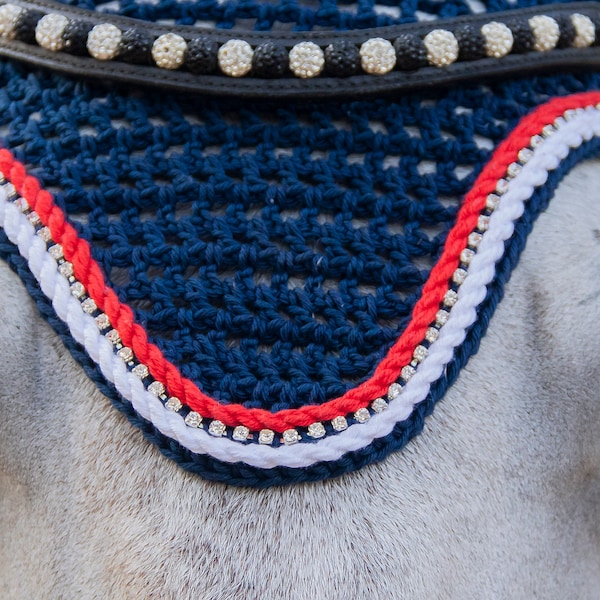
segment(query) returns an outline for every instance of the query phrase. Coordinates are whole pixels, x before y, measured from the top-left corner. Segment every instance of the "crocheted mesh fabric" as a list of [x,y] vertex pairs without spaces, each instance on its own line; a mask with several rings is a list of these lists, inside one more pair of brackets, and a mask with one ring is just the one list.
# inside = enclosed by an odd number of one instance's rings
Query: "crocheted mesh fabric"
[[235,2],[208,0],[201,2],[162,0],[152,2],[136,0],[106,1],[82,0],[61,0],[65,3],[88,9],[114,13],[140,19],[188,25],[214,26],[225,29],[236,27],[249,28],[261,31],[276,29],[291,29],[301,31],[324,28],[331,29],[358,29],[455,17],[462,15],[509,10],[520,7],[551,4],[561,0],[496,0],[485,2],[478,0],[365,0],[356,3],[345,0],[275,0],[268,2],[261,0],[239,0]]
[[496,144],[525,112],[554,95],[588,88],[585,78],[565,77],[563,86],[544,79],[445,92],[440,98],[412,96],[398,101],[273,105],[231,101],[165,97],[157,92],[128,95],[45,74],[16,77],[21,67],[5,64],[0,71],[0,120],[5,144],[40,178],[92,246],[94,256],[123,301],[128,302],[166,356],[205,391],[223,401],[276,410],[326,401],[366,379],[405,326],[413,305],[453,223],[459,202]]

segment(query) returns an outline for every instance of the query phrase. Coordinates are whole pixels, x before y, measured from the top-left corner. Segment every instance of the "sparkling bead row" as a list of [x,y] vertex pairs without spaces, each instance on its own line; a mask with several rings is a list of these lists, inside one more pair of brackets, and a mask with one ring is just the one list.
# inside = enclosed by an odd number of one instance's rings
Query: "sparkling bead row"
[[203,428],[211,435],[217,437],[227,436],[242,443],[253,442],[269,445],[283,444],[288,445],[322,438],[328,434],[343,431],[353,423],[361,424],[369,421],[372,416],[387,409],[390,403],[401,395],[406,384],[416,373],[420,363],[427,358],[431,346],[438,339],[440,331],[447,322],[453,307],[458,300],[458,290],[468,276],[469,266],[489,226],[491,214],[498,208],[502,195],[507,192],[510,180],[514,178],[533,155],[533,151],[566,122],[581,113],[583,109],[567,111],[553,123],[545,126],[540,135],[532,136],[529,146],[519,150],[517,161],[510,164],[504,177],[497,182],[495,190],[487,196],[485,206],[478,218],[476,228],[468,235],[466,247],[461,251],[458,267],[454,272],[434,320],[429,326],[422,341],[414,350],[411,362],[402,368],[398,380],[390,384],[384,397],[379,397],[370,402],[368,407],[364,407],[349,415],[338,415],[328,423],[316,422],[305,428],[291,428],[283,432],[278,439],[275,431],[266,428],[254,433],[246,426],[227,427],[221,420],[208,419],[184,406],[177,397],[168,395],[165,385],[151,376],[148,366],[137,360],[132,349],[123,344],[119,333],[110,322],[108,317],[88,294],[84,284],[75,278],[73,265],[65,259],[62,246],[53,241],[49,227],[43,225],[38,214],[32,210],[26,200],[18,195],[14,187],[0,176],[0,182],[9,198],[26,217],[35,229],[38,236],[46,243],[47,251],[56,261],[58,272],[69,282],[71,294],[80,302],[82,311],[93,317],[100,332],[112,345],[115,353],[132,373],[142,381],[147,391],[157,397],[167,410],[180,414],[188,427],[198,429]]
[[173,70],[184,68],[195,74],[221,73],[231,77],[253,76],[267,78],[280,77],[289,73],[303,79],[313,78],[322,74],[343,77],[361,73],[383,75],[395,69],[412,70],[425,66],[446,67],[459,60],[473,60],[487,57],[501,58],[509,54],[533,51],[544,52],[563,47],[586,48],[596,43],[596,23],[588,16],[577,13],[555,18],[547,15],[538,15],[505,23],[493,21],[485,24],[478,29],[470,25],[459,26],[456,30],[434,29],[422,37],[410,33],[402,34],[392,41],[378,37],[367,40],[359,46],[347,41],[338,41],[323,48],[311,41],[301,41],[289,49],[279,44],[268,41],[253,48],[246,40],[232,39],[221,45],[205,35],[189,40],[175,33],[166,33],[155,38],[135,27],[123,31],[113,24],[103,23],[94,26],[82,21],[74,21],[58,13],[45,14],[24,9],[14,4],[5,4],[0,7],[0,37],[34,43],[53,52],[61,51],[90,56],[103,61],[116,59],[136,64],[153,64],[162,69]]

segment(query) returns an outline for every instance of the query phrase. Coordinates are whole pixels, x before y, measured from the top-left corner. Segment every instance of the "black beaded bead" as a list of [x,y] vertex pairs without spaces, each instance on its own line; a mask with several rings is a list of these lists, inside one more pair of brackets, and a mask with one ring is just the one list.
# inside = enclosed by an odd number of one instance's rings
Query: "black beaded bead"
[[30,44],[35,42],[35,30],[38,22],[44,16],[44,12],[33,10],[22,10],[15,24],[14,29],[15,39]]
[[557,45],[558,48],[566,48],[571,47],[574,40],[576,36],[575,28],[569,16],[556,16],[555,19],[559,25],[560,35]]
[[218,63],[218,57],[219,43],[206,37],[198,37],[188,42],[184,55],[184,63],[188,70],[195,74],[208,74],[216,71]]
[[507,23],[513,34],[513,47],[511,52],[514,54],[526,53],[532,50],[534,46],[535,38],[527,20],[525,19],[520,19],[518,20],[514,20]]
[[410,34],[401,34],[393,43],[397,59],[396,64],[396,68],[406,70],[413,70],[427,65],[427,52],[422,39],[416,35]]
[[131,28],[123,32],[120,44],[119,59],[129,63],[138,64],[151,64],[151,50],[153,39],[147,34],[135,28]]
[[289,70],[289,56],[287,51],[283,45],[267,42],[255,48],[252,60],[252,68],[254,76],[269,78],[281,77]]
[[326,72],[331,75],[339,77],[347,77],[361,72],[361,59],[359,49],[356,45],[348,41],[339,41],[329,45],[324,49],[325,65]]
[[596,46],[600,46],[600,17],[592,17],[590,16],[595,28],[595,40],[593,44],[591,45]]
[[63,38],[65,41],[64,51],[75,55],[84,56],[88,55],[87,46],[87,39],[89,33],[93,27],[93,24],[83,21],[75,21],[71,20],[66,26],[63,33]]
[[480,59],[486,57],[486,49],[485,40],[479,28],[474,27],[470,25],[465,25],[455,29],[454,34],[459,44],[459,60],[467,61]]

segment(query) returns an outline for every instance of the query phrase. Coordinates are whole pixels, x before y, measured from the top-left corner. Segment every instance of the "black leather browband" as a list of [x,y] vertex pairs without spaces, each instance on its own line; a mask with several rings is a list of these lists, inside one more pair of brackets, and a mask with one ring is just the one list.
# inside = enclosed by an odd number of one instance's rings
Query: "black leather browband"
[[[21,10],[0,37],[0,55],[67,74],[193,93],[258,98],[308,98],[377,95],[505,76],[561,69],[600,68],[600,3],[592,2],[532,7],[499,13],[461,17],[448,20],[351,31],[261,32],[234,29],[222,30],[173,25],[169,26],[74,8],[53,2],[34,0],[10,3]],[[61,15],[85,31],[102,24],[111,24],[123,32],[136,32],[150,43],[143,61],[127,62],[127,54],[117,49],[113,58],[101,60],[93,57],[94,49],[89,40],[81,53],[74,53],[66,37],[65,48],[54,52],[35,41],[40,25],[34,22],[27,42],[20,40],[25,35],[18,19],[51,14]],[[208,66],[214,57],[216,67],[209,73],[192,72],[196,64],[190,50],[199,38],[205,48],[219,49],[232,40],[249,44],[253,53],[251,66],[243,76],[228,76],[219,54],[206,59]],[[152,53],[152,44],[167,32],[181,37],[185,51],[181,62],[161,69]],[[314,64],[322,65],[317,75],[296,75],[286,61],[294,47],[312,41]],[[375,40],[384,51],[394,48],[397,63],[387,72],[365,72],[368,40]],[[488,56],[494,38],[482,36],[482,28],[491,22],[513,32],[515,45],[503,57]],[[558,26],[559,37],[553,48],[541,50],[535,47],[554,41],[540,40],[531,18],[549,18]],[[450,33],[449,60],[456,56],[450,64],[437,64],[436,49],[426,36],[435,30]],[[259,76],[266,67],[255,59],[268,44],[278,47],[280,64],[274,64],[282,73],[275,77]],[[480,55],[463,56],[461,41],[468,34],[473,35],[468,47],[479,44]],[[595,38],[582,38],[577,28],[579,17],[592,24]],[[339,73],[354,55],[359,57],[353,72]]]

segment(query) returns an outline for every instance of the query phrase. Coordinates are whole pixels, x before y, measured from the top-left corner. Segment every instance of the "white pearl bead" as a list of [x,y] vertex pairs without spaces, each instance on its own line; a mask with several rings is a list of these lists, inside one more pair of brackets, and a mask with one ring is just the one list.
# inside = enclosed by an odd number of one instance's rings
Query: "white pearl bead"
[[396,53],[394,47],[389,41],[382,38],[374,38],[368,40],[362,44],[360,48],[361,64],[362,68],[366,73],[375,74],[385,74],[391,71],[395,67],[396,61]]
[[151,52],[155,64],[160,68],[172,70],[179,68],[184,63],[184,55],[187,45],[183,37],[172,33],[168,33],[160,36],[154,41]]
[[592,20],[588,17],[584,15],[576,13],[571,16],[571,21],[575,29],[576,35],[575,39],[573,41],[572,46],[578,48],[583,48],[591,46],[595,41],[596,37],[595,26]]
[[54,52],[63,50],[65,43],[63,36],[64,31],[69,22],[65,16],[54,13],[51,13],[44,16],[37,24],[35,31],[35,39],[40,46],[46,49]]
[[112,24],[105,23],[94,26],[88,35],[87,44],[87,48],[91,56],[100,60],[110,60],[114,58],[118,55],[122,34],[120,29]]
[[0,7],[0,37],[8,39],[14,39],[15,35],[15,26],[19,17],[20,17],[22,10],[19,6],[12,4],[5,4]]
[[437,67],[442,67],[450,65],[458,59],[459,49],[458,43],[453,33],[446,30],[436,29],[427,34],[423,41],[427,51],[427,59],[430,64]]
[[227,42],[220,47],[218,51],[218,63],[221,70],[224,74],[233,77],[240,77],[245,75],[251,70],[253,53],[252,47],[246,41],[234,39]]
[[551,17],[544,15],[538,15],[529,19],[529,25],[534,35],[534,50],[542,52],[549,51],[555,48],[560,38],[560,29],[558,23]]
[[297,77],[304,78],[311,78],[320,74],[325,66],[324,54],[321,48],[313,42],[302,42],[295,45],[291,50],[289,54],[289,63],[290,69]]
[[500,58],[508,54],[512,49],[514,41],[512,31],[505,24],[497,22],[491,22],[482,26],[481,31],[485,41],[486,53],[488,57]]

